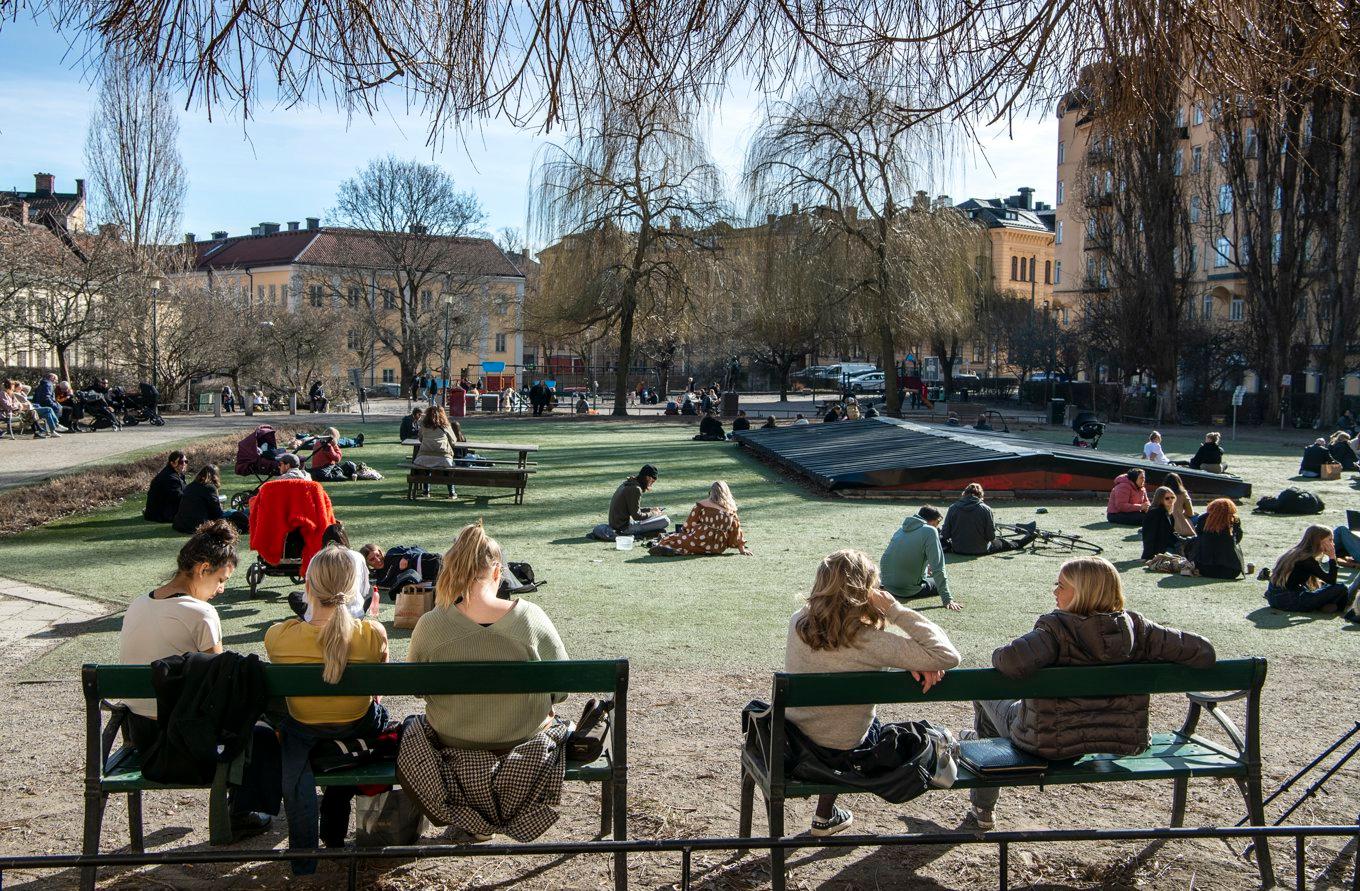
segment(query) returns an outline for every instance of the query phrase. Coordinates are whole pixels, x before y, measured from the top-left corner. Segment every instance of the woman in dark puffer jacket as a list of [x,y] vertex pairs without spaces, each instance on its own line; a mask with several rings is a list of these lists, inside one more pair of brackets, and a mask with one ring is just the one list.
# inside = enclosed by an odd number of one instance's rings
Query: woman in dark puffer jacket
[[[1058,609],[1037,619],[1034,630],[992,653],[992,666],[1009,678],[1026,678],[1042,667],[1167,662],[1205,669],[1215,662],[1214,648],[1204,637],[1155,624],[1124,608],[1122,584],[1117,569],[1101,556],[1068,560],[1060,570],[1053,590]],[[1147,694],[1071,699],[998,700],[974,702],[976,731],[979,737],[1008,738],[1015,747],[1048,759],[1064,759],[1098,753],[1129,755],[1143,751],[1149,744]],[[993,809],[1000,790],[983,788],[971,790],[972,808],[966,819],[974,827],[986,830],[993,828]]]

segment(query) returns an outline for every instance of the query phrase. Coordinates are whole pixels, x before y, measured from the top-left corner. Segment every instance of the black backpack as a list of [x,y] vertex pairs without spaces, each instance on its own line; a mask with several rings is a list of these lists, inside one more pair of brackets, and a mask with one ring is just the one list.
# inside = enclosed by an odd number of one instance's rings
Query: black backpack
[[1256,511],[1292,515],[1310,515],[1322,513],[1325,509],[1325,502],[1314,493],[1295,487],[1290,487],[1281,491],[1278,496],[1269,496],[1261,498],[1257,503]]

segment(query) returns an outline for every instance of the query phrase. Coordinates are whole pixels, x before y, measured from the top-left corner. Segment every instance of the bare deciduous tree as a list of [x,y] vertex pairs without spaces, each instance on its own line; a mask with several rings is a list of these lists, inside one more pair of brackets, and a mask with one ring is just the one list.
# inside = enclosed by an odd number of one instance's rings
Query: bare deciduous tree
[[187,179],[178,149],[179,121],[164,83],[123,65],[112,64],[104,70],[100,90],[88,128],[85,151],[87,167],[92,178],[92,209],[95,220],[114,224],[139,258],[156,246],[177,242]]
[[579,333],[602,327],[618,336],[613,414],[626,415],[628,375],[634,352],[634,330],[640,311],[646,315],[648,302],[675,298],[685,291],[686,256],[705,249],[699,232],[721,216],[720,179],[693,121],[662,89],[625,99],[602,93],[594,116],[567,145],[548,147],[534,173],[533,224],[544,241],[566,240],[571,244],[555,268],[553,287],[559,291],[553,314]]
[[451,312],[460,327],[451,333],[466,337],[468,325],[486,315],[478,279],[460,258],[460,239],[481,236],[485,214],[475,194],[458,190],[452,178],[440,166],[388,157],[372,161],[339,188],[334,216],[344,225],[364,231],[364,246],[370,255],[306,286],[325,288],[332,302],[363,310],[367,316],[366,333],[375,336],[399,361],[402,387],[409,387],[415,376],[442,347],[447,298],[455,304]]

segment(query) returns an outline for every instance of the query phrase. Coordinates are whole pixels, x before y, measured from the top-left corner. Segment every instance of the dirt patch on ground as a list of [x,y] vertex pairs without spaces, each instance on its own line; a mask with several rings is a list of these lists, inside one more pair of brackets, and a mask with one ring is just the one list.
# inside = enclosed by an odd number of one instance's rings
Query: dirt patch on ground
[[[752,673],[671,673],[635,667],[630,714],[629,827],[633,837],[734,836],[738,828],[738,713],[747,700],[769,694],[769,675]],[[14,665],[0,670],[0,683],[12,691],[7,732],[0,741],[0,773],[6,785],[0,800],[0,853],[76,852],[80,846],[82,815],[83,721],[80,687],[73,680],[18,684]],[[1194,888],[1203,891],[1235,891],[1256,886],[1255,867],[1223,843],[1185,842],[1159,847],[1140,844],[1018,845],[1011,852],[1010,887],[1036,889]],[[865,848],[791,854],[790,888],[966,889],[996,887],[997,851],[989,846],[931,847],[905,849]],[[611,860],[603,855],[560,858],[495,858],[368,864],[363,868],[362,886],[390,891],[484,888],[584,889],[612,887]],[[1164,826],[1171,806],[1169,782],[1021,790],[1004,793],[997,812],[1001,829]],[[1350,725],[1351,715],[1338,713],[1335,684],[1300,685],[1294,693],[1267,684],[1264,748],[1268,790],[1290,775]],[[316,878],[290,883],[285,865],[247,865],[101,870],[101,888],[334,888],[344,879],[340,868],[324,865]],[[935,792],[900,807],[863,795],[845,799],[865,832],[942,831],[957,829],[967,804],[965,794]],[[145,795],[147,845],[155,850],[200,850],[206,848],[206,793],[167,791]],[[769,885],[767,856],[695,854],[695,887],[721,891],[744,891]],[[1231,825],[1245,812],[1241,799],[1231,782],[1192,781],[1188,825]],[[598,788],[569,783],[560,820],[543,841],[593,838],[598,825]],[[1329,791],[1294,814],[1293,823],[1349,823],[1355,819],[1357,800],[1353,769],[1338,776]],[[1308,844],[1308,887],[1343,887],[1349,878],[1354,849],[1326,839]],[[637,889],[668,889],[680,880],[678,855],[636,855],[629,859],[630,883]],[[104,819],[104,851],[120,850],[127,842],[125,803],[115,796]],[[936,705],[914,715],[887,709],[886,719],[925,716],[957,729],[970,719],[967,704]],[[6,874],[7,887],[53,889],[74,887],[74,873],[25,874]],[[1299,659],[1272,663],[1274,676],[1326,677],[1327,663]],[[1179,726],[1184,707],[1173,696],[1155,699],[1152,724],[1158,729]],[[791,802],[788,817],[789,832],[805,833],[811,803]],[[1293,886],[1292,850],[1276,845],[1277,868],[1282,884]],[[282,846],[287,837],[281,818],[270,833],[241,847]],[[416,701],[397,699],[387,702],[399,715],[420,709]]]

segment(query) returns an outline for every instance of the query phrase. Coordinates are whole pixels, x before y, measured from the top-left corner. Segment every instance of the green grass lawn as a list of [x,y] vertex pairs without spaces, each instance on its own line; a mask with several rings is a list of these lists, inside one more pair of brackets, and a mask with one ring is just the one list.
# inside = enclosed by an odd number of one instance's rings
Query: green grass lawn
[[[377,467],[388,479],[327,486],[354,543],[416,544],[442,552],[462,525],[481,518],[514,560],[531,562],[548,586],[531,597],[551,614],[573,656],[628,656],[639,669],[699,668],[711,671],[763,671],[781,666],[786,622],[806,593],[819,558],[838,548],[857,547],[876,557],[914,503],[847,500],[820,495],[729,445],[691,442],[689,428],[658,424],[495,421],[469,421],[468,437],[536,442],[540,466],[521,507],[497,490],[465,489],[459,502],[404,500],[404,477],[394,466],[408,455],[392,432],[374,434],[365,448],[346,454]],[[1194,630],[1212,638],[1222,655],[1306,655],[1352,666],[1360,654],[1360,634],[1334,617],[1283,614],[1267,609],[1258,581],[1221,582],[1146,573],[1140,566],[1137,532],[1104,523],[1104,501],[1049,501],[1040,525],[1079,533],[1099,543],[1124,574],[1130,605],[1154,619]],[[0,575],[124,604],[169,577],[182,536],[140,520],[141,500],[131,501],[0,541]],[[586,540],[583,533],[603,519],[609,496],[620,481],[646,461],[658,465],[662,477],[649,503],[663,505],[678,522],[714,479],[727,479],[741,505],[742,521],[755,556],[665,559]],[[992,648],[1031,628],[1035,616],[1052,608],[1051,585],[1062,555],[1019,555],[950,559],[951,586],[966,608],[951,614],[934,603],[919,602],[955,639],[969,665],[986,664]],[[248,600],[244,579],[248,552],[227,593],[217,600],[229,647],[259,652],[265,628],[291,614],[284,601],[289,581],[269,578],[263,599]],[[29,669],[32,677],[72,676],[81,662],[114,660],[120,616],[87,627]],[[1288,485],[1299,456],[1294,445],[1245,442],[1229,447],[1230,468],[1255,484],[1257,497]],[[1243,505],[1248,559],[1267,566],[1313,518],[1251,516]],[[1321,521],[1334,526],[1354,499],[1350,480],[1305,483],[1329,503]],[[1027,522],[1041,502],[995,502],[1001,522]],[[1202,431],[1179,428],[1168,436],[1168,452],[1187,455]],[[1130,456],[1141,447],[1141,436],[1108,436],[1101,450]],[[394,658],[402,657],[408,632],[394,631]],[[1058,431],[1035,436],[1066,440]]]

